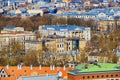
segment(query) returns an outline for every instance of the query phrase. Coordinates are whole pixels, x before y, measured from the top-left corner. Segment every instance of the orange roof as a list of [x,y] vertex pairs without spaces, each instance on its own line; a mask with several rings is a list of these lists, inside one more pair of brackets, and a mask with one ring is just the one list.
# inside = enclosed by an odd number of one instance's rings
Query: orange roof
[[59,71],[63,72],[62,73],[63,78],[64,77],[67,76],[67,71],[71,68],[67,67],[66,67],[65,71],[63,67],[59,67],[58,69],[58,67],[54,67],[54,70],[51,70],[50,67],[43,67],[42,66],[41,71],[39,67],[32,67],[32,70],[30,67],[26,66],[24,66],[20,69],[19,70],[17,66],[11,66],[11,68],[10,66],[8,70],[7,67],[1,67],[0,66],[0,70],[3,68],[4,68],[7,73],[7,75],[11,75],[9,78],[8,76],[4,78],[0,78],[0,80],[16,80],[16,78],[18,78],[23,75],[29,76],[33,73],[37,73],[38,75],[45,74],[54,74],[58,72]]

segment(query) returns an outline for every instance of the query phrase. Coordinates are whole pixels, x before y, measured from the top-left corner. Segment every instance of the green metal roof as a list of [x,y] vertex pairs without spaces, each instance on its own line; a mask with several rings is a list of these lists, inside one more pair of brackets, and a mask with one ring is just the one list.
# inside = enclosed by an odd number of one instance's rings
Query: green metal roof
[[80,64],[75,67],[76,71],[74,70],[69,71],[68,73],[72,74],[85,73],[97,72],[101,72],[112,71],[120,71],[120,64],[106,63],[97,63],[97,65],[93,64],[88,64],[88,68],[85,68],[85,64]]

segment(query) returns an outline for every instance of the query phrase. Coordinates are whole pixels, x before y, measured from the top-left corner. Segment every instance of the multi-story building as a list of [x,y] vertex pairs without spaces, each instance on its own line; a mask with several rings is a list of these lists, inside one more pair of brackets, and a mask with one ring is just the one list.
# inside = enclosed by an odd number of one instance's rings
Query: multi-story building
[[99,21],[97,22],[98,28],[98,30],[103,31],[111,31],[115,30],[119,25],[120,27],[120,20],[118,19],[114,19],[116,20],[105,20]]
[[25,43],[25,52],[27,52],[33,50],[37,50],[38,52],[38,50],[42,51],[42,42],[37,40],[26,40]]
[[82,40],[78,37],[66,38],[65,36],[61,36],[54,34],[55,35],[50,35],[45,38],[42,39],[42,46],[43,44],[42,48],[45,49],[47,48],[49,52],[60,53],[64,53],[68,54],[73,53],[79,53],[75,51],[79,51],[85,49],[86,45],[87,40],[86,42],[86,40]]
[[39,29],[41,37],[45,37],[49,35],[53,35],[54,34],[63,36],[71,38],[74,37],[79,37],[81,39],[90,40],[91,38],[91,29],[88,27],[79,26],[69,25],[42,25],[44,26],[39,26]]
[[68,71],[68,80],[120,80],[120,65],[119,64],[107,63],[102,63],[93,62],[89,63],[77,65],[75,70],[72,70]]
[[0,36],[0,48],[8,46],[10,46],[11,43],[17,42],[24,45],[26,39],[27,40],[36,40],[36,35],[33,33],[28,31],[24,31],[24,29],[19,27],[9,26],[10,27],[6,27],[1,31]]

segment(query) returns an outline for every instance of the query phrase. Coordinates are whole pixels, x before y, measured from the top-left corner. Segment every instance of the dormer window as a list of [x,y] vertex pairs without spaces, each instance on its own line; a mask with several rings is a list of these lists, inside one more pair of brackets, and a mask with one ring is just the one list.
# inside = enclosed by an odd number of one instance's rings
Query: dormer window
[[4,73],[4,71],[1,72]]

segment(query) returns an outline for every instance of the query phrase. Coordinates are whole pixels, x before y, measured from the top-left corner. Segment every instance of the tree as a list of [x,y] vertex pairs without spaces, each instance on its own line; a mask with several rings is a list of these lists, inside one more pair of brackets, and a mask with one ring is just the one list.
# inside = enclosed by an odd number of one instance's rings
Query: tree
[[36,51],[32,50],[33,51],[29,51],[24,57],[24,60],[23,61],[24,65],[28,66],[33,65],[34,66],[38,66],[39,65],[38,60],[38,53],[37,55]]
[[118,59],[118,56],[115,54],[113,54],[112,58],[112,62],[115,63],[117,63]]
[[83,52],[85,51],[81,52],[80,56],[81,56],[80,62],[82,63],[86,63],[87,61],[87,56],[85,52]]

